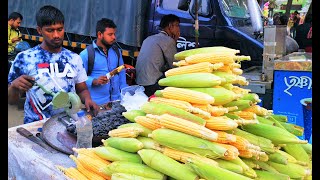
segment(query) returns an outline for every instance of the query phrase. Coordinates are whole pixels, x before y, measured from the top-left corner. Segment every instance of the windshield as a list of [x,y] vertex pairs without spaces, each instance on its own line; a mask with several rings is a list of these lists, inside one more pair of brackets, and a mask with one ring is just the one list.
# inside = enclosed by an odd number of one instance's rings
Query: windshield
[[221,1],[223,10],[227,16],[231,17],[244,18],[248,18],[250,17],[248,8],[247,4],[247,0],[223,0]]

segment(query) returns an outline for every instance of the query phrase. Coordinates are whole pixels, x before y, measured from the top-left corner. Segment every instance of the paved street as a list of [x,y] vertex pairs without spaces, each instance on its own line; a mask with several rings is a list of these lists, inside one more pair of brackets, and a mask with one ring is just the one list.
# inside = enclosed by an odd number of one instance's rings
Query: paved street
[[18,111],[17,105],[9,105],[8,103],[8,128],[23,124],[23,119],[24,115],[23,113],[23,109],[19,110]]

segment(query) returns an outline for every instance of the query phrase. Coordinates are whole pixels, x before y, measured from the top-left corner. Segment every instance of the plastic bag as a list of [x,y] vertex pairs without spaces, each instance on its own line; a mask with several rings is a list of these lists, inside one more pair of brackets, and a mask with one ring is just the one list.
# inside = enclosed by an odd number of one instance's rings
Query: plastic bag
[[143,86],[135,85],[131,86],[129,86],[122,89],[121,90],[121,100],[120,104],[125,107],[125,108],[127,111],[134,110],[138,110],[144,103],[148,101],[148,96],[144,93],[144,89],[145,90]]

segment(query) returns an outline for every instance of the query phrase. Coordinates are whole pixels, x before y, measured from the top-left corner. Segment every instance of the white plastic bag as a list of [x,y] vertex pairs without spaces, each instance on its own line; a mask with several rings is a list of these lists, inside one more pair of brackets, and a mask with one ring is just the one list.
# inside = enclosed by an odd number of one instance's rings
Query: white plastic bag
[[131,85],[133,86],[124,87],[126,88],[121,89],[121,100],[120,104],[125,107],[125,108],[127,111],[134,110],[138,110],[144,103],[148,101],[148,96],[144,93],[144,89],[145,90],[143,86],[135,85]]

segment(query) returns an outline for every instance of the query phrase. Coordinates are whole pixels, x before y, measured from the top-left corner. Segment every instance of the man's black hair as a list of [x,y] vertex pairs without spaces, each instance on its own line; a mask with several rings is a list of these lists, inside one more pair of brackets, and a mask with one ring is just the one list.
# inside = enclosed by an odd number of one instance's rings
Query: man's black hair
[[56,24],[64,24],[64,16],[62,12],[58,9],[57,8],[50,5],[46,5],[46,6],[41,7],[37,13],[36,14],[36,18],[37,26],[41,27]]
[[279,19],[281,24],[279,25],[287,25],[288,23],[288,18],[289,20],[288,16],[287,16],[284,14],[280,16]]
[[13,12],[9,15],[8,20],[12,20],[10,19],[15,20],[19,18],[21,19],[19,20],[23,20],[23,16],[19,13],[17,12]]
[[173,14],[170,14],[163,16],[160,22],[160,28],[162,28],[162,29],[168,26],[170,26],[168,25],[174,22],[179,22],[180,24],[180,20],[179,17]]
[[106,18],[104,18],[100,19],[98,22],[97,20],[96,29],[96,35],[98,35],[98,31],[99,32],[103,33],[104,32],[106,28],[117,28],[116,24],[111,20]]

